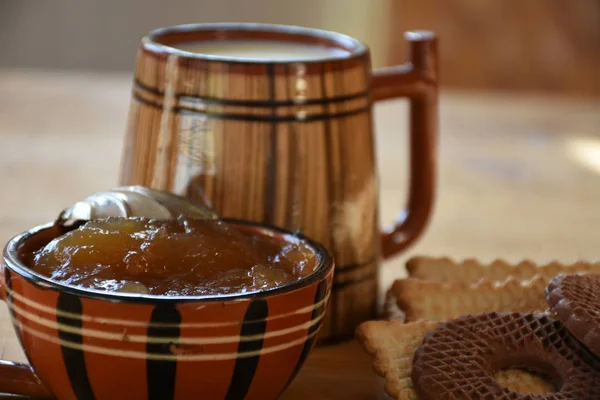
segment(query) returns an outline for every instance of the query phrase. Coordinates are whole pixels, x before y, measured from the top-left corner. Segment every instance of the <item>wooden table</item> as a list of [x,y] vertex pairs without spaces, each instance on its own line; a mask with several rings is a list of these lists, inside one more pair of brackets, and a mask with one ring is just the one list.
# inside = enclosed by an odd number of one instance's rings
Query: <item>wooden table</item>
[[[578,258],[597,259],[600,251],[600,99],[578,100],[509,94],[444,92],[441,97],[439,171],[439,195],[433,220],[425,236],[405,255],[389,262],[381,269],[382,288],[388,287],[395,278],[404,275],[402,265],[406,258],[417,253],[458,258],[473,257],[488,260],[500,257],[513,261],[528,258],[541,262],[551,259],[570,261]],[[58,210],[93,192],[114,186],[118,175],[122,141],[128,106],[131,79],[130,75],[0,70],[0,182],[5,189],[0,197],[0,241],[4,242],[16,233],[54,218]],[[365,399],[384,398],[381,381],[372,371],[369,359],[354,342],[316,349],[282,399]],[[391,221],[406,195],[406,106],[402,101],[377,105],[376,112],[382,193],[382,221]],[[1,307],[1,359],[24,359],[6,313]]]

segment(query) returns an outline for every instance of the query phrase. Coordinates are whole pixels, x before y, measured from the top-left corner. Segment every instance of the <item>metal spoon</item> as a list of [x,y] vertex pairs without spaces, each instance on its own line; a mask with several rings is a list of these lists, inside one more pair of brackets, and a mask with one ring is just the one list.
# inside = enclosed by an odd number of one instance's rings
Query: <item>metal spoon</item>
[[152,189],[142,186],[116,187],[109,190],[95,193],[61,211],[56,221],[57,224],[66,226],[92,220],[104,219],[110,217],[142,217],[154,219],[170,219],[182,216],[198,219],[219,219],[218,215],[207,206],[184,197],[167,192]]

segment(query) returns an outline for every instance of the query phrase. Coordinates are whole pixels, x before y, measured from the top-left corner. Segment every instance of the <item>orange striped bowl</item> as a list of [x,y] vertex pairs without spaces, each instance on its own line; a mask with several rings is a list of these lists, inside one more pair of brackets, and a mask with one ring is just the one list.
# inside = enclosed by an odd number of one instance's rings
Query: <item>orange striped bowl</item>
[[282,392],[298,372],[312,347],[321,325],[330,293],[333,271],[333,260],[322,246],[302,237],[271,227],[239,221],[228,221],[243,229],[279,238],[284,242],[303,240],[317,256],[315,270],[311,275],[291,284],[253,294],[191,297],[171,297],[94,291],[57,283],[25,267],[22,256],[42,246],[60,233],[59,228],[49,225],[37,227],[12,239],[5,248],[2,269],[0,276],[1,292],[8,306],[15,329],[32,367],[0,361],[0,389],[32,396],[82,400],[149,399],[163,400],[178,399],[274,399]]

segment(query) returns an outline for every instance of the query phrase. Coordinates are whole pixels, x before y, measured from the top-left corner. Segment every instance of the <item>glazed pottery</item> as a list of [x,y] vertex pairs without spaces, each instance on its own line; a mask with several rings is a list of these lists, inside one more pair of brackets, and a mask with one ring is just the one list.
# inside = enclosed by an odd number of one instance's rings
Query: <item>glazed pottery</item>
[[[303,233],[327,247],[337,261],[329,312],[324,323],[324,338],[334,340],[351,336],[359,323],[375,316],[378,290],[378,269],[381,259],[397,254],[417,239],[425,228],[433,206],[435,182],[437,116],[437,48],[435,36],[429,32],[407,32],[409,59],[408,64],[372,72],[368,47],[355,39],[341,34],[299,27],[255,24],[201,24],[164,28],[152,32],[142,40],[138,53],[120,183],[124,185],[143,185],[184,195],[209,205],[221,216],[261,222]],[[382,235],[379,223],[379,192],[372,115],[374,101],[407,96],[410,106],[410,158],[408,172],[398,165],[399,180],[405,172],[409,177],[408,202],[399,222]],[[310,57],[310,46],[314,46],[314,57]]]
[[268,235],[286,242],[303,240],[314,253],[315,271],[307,277],[288,285],[252,294],[212,296],[178,297],[94,291],[56,283],[28,268],[24,263],[25,256],[61,234],[65,228],[52,224],[35,228],[12,239],[5,248],[0,282],[2,297],[8,306],[16,332],[31,366],[4,362],[0,363],[0,391],[44,398],[54,397],[61,400],[214,399],[275,399],[296,375],[311,349],[322,323],[332,284],[333,260],[323,247],[307,239],[268,226],[229,220],[239,228],[260,235]]

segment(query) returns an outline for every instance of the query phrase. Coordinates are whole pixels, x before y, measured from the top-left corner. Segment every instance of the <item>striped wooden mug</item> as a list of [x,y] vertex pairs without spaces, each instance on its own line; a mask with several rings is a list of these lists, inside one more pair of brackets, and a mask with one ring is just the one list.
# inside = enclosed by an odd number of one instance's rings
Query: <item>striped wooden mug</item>
[[[435,36],[429,32],[407,32],[410,60],[407,64],[372,72],[368,47],[357,40],[341,34],[305,28],[256,24],[201,24],[166,28],[153,31],[143,39],[139,48],[120,184],[131,185],[137,184],[174,192],[205,202],[223,216],[267,223],[294,231],[298,230],[327,247],[336,258],[336,273],[330,310],[325,321],[323,339],[335,339],[350,336],[359,323],[375,316],[378,290],[378,268],[382,257],[388,257],[404,249],[421,234],[428,220],[434,200],[437,115],[437,49]],[[410,100],[410,186],[408,204],[396,226],[382,235],[378,219],[378,182],[372,119],[373,101],[407,96]]]
[[124,293],[104,292],[63,285],[50,280],[27,267],[28,255],[62,233],[63,228],[52,224],[35,228],[12,239],[5,248],[0,276],[0,296],[7,304],[16,333],[31,365],[0,361],[0,392],[18,394],[37,398],[67,400],[98,400],[275,399],[297,374],[312,347],[323,320],[332,284],[333,260],[323,247],[307,239],[268,226],[229,220],[239,229],[280,239],[283,244],[302,239],[315,254],[312,274],[293,283],[253,294],[179,297]]

